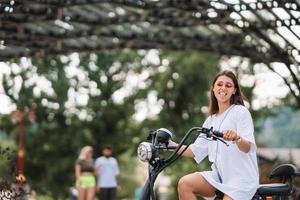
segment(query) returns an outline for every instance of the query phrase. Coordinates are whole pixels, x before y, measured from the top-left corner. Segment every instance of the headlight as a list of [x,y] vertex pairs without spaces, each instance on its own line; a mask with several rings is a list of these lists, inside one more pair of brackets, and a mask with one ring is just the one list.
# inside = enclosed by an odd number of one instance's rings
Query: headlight
[[147,142],[143,142],[138,146],[137,151],[138,156],[141,161],[146,162],[150,161],[153,155],[153,152],[154,148],[152,144]]

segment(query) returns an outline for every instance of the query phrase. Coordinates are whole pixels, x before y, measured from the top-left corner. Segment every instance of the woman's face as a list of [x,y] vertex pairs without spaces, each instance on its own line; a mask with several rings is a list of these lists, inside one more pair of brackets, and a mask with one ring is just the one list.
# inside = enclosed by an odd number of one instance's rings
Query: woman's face
[[219,103],[230,103],[230,99],[232,95],[236,92],[236,89],[234,84],[231,78],[228,77],[224,75],[218,77],[213,86],[213,91],[216,98]]
[[88,159],[93,157],[93,150],[89,150],[86,154],[86,156]]

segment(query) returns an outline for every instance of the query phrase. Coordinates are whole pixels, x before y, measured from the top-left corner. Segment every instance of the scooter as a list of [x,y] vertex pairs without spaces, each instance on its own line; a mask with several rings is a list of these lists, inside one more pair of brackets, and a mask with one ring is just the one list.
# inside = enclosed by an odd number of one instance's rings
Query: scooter
[[[212,126],[210,129],[202,127],[193,127],[188,131],[180,142],[177,147],[169,147],[169,140],[173,137],[173,133],[167,129],[163,128],[154,131],[150,131],[148,137],[149,141],[140,143],[137,149],[138,158],[142,161],[149,163],[149,171],[148,178],[144,186],[140,200],[156,200],[153,188],[154,188],[154,184],[157,177],[164,169],[172,164],[180,157],[193,141],[190,138],[193,132],[197,132],[199,136],[197,137],[205,137],[209,139],[221,141],[225,145],[229,146],[223,139],[223,132],[215,131]],[[300,195],[292,195],[292,191],[294,190],[293,182],[293,178],[300,175],[295,166],[291,164],[282,164],[271,171],[270,178],[278,178],[283,181],[279,183],[265,184],[261,184],[252,200],[300,200]],[[165,150],[173,152],[167,158],[163,158],[160,152],[167,151]],[[218,192],[215,200],[222,200],[223,196],[222,192]],[[186,146],[180,151],[184,144]]]

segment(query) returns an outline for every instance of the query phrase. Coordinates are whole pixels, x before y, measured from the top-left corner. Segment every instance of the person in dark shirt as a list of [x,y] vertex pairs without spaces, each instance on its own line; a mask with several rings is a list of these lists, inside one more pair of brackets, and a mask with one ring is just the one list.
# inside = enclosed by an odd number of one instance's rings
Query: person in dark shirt
[[93,148],[90,146],[87,146],[83,147],[77,160],[75,166],[76,186],[76,187],[78,191],[78,200],[93,200],[95,195],[96,180],[95,178],[94,169],[93,152]]

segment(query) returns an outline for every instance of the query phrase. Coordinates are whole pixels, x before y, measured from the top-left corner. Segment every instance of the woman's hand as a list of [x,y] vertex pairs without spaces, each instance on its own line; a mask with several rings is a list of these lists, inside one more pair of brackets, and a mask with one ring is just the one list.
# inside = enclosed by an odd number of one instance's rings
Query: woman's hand
[[167,147],[170,148],[175,148],[179,145],[177,143],[171,140],[169,140],[168,143]]
[[225,130],[221,131],[223,132],[223,139],[226,140],[231,141],[235,141],[239,139],[240,137],[235,131],[229,130]]
[[236,143],[239,149],[245,153],[248,153],[250,150],[250,142],[241,137],[235,132],[231,130],[223,130],[223,139],[226,140],[232,141],[236,141]]

